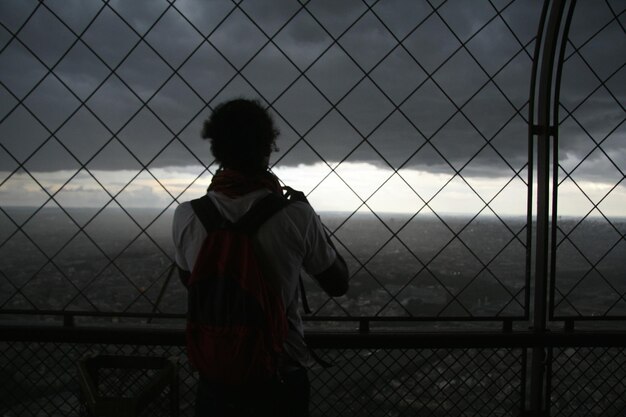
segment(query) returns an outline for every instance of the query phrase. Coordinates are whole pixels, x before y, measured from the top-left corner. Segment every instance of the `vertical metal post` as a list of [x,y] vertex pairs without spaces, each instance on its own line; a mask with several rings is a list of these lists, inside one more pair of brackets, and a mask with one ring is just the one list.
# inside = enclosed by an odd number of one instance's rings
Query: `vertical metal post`
[[553,140],[552,155],[552,222],[551,229],[549,287],[548,316],[548,320],[552,320],[554,315],[554,299],[555,291],[557,242],[558,202],[559,148],[559,110],[560,104],[561,78],[568,36],[574,11],[576,6],[576,0],[569,0],[568,11],[565,20],[562,24],[563,29],[561,34],[560,51],[558,57],[554,83],[552,119],[553,132],[552,133]]
[[[530,142],[532,147],[533,136],[537,137],[536,173],[537,179],[536,232],[533,319],[533,327],[539,342],[532,350],[530,390],[529,394],[530,416],[549,416],[546,397],[550,395],[546,374],[546,347],[542,341],[547,326],[548,282],[552,251],[550,243],[550,218],[551,212],[550,201],[551,187],[553,179],[551,175],[551,152],[556,141],[558,118],[555,114],[558,110],[559,91],[560,73],[562,66],[563,53],[570,21],[574,5],[574,1],[562,0],[546,0],[537,39],[538,45],[535,50],[533,79],[531,83],[531,102],[537,105],[537,121],[535,125],[534,106],[531,105],[530,126]],[[564,11],[568,2],[570,9],[563,26]],[[535,77],[539,78],[538,91],[535,90]]]
[[[546,0],[550,5],[548,21],[541,21],[545,28],[545,36],[537,39],[540,44],[536,50],[535,60],[541,59],[541,65],[539,71],[539,84],[537,106],[537,125],[530,125],[531,133],[537,136],[537,203],[534,294],[533,315],[533,324],[534,332],[541,334],[545,331],[546,299],[548,260],[547,253],[548,245],[549,169],[549,157],[550,147],[549,140],[550,104],[552,73],[554,45],[556,37],[554,29],[559,27],[556,21],[558,15],[557,11],[559,0],[552,1]],[[543,346],[535,346],[532,351],[531,362],[531,375],[529,399],[531,416],[539,416],[543,414],[544,361],[545,357]],[[543,51],[539,59],[539,50]]]

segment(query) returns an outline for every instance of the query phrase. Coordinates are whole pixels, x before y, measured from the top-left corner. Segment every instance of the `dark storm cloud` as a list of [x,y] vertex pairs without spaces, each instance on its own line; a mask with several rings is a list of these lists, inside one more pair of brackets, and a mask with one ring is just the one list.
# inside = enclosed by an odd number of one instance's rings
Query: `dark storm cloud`
[[[18,102],[2,87],[1,143],[21,163],[48,137],[45,126],[67,147],[46,146],[51,158],[32,158],[27,165],[29,170],[52,171],[87,163],[91,169],[135,169],[144,163],[154,167],[199,164],[198,160],[176,141],[157,156],[176,134],[205,164],[211,161],[199,136],[202,119],[209,112],[205,106],[240,95],[259,97],[271,105],[282,132],[279,157],[282,164],[318,163],[321,159],[304,143],[284,155],[301,136],[327,161],[370,162],[379,166],[412,167],[439,173],[457,169],[468,175],[493,175],[522,169],[527,158],[525,117],[534,37],[541,5],[537,1],[495,2],[471,2],[380,1],[373,6],[374,15],[363,1],[312,1],[303,6],[299,1],[278,1],[244,0],[238,9],[232,1],[176,1],[171,9],[166,1],[111,1],[103,10],[101,1],[52,1],[39,8],[18,35],[19,40],[8,41],[37,6],[35,1],[0,2],[0,20],[8,30],[1,31],[0,82],[20,100],[46,75],[45,65],[55,66],[53,73],[75,93],[71,93],[51,74],[23,101],[39,120],[21,108],[4,117]],[[605,7],[594,8],[595,21],[575,18],[572,38],[582,57],[570,52],[564,70],[563,107],[575,113],[562,125],[563,162],[593,152],[593,138],[604,141],[610,160],[624,168],[624,86],[624,30],[614,22],[597,36],[606,49],[585,40],[613,16]],[[76,37],[51,13],[55,13],[83,38],[57,63]],[[602,164],[590,164],[580,173],[603,175]],[[119,139],[106,146],[101,157],[91,158],[116,133]],[[91,111],[82,108],[66,123],[65,119],[79,108],[83,99]],[[460,48],[462,41],[467,43],[448,61],[449,55]],[[12,160],[1,150],[2,160]],[[39,63],[27,48],[46,64]],[[614,95],[606,93],[603,81]]]

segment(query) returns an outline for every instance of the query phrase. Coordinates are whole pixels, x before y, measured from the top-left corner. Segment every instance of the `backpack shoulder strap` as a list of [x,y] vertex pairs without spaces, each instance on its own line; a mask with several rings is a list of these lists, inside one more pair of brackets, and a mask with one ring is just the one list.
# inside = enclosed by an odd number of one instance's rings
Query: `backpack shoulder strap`
[[239,229],[249,234],[255,233],[257,229],[271,217],[283,208],[290,204],[290,201],[283,197],[275,194],[269,194],[258,201],[257,201],[247,213],[234,224]]
[[232,224],[220,214],[217,208],[208,195],[204,195],[203,197],[190,201],[191,205],[196,215],[199,219],[207,232],[221,228]]

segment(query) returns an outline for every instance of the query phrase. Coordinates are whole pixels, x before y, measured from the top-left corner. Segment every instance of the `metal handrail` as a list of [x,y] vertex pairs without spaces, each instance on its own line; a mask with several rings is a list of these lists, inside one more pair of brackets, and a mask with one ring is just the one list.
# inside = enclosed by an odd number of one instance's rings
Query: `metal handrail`
[[[473,316],[447,316],[443,317],[431,316],[337,316],[305,315],[301,317],[304,322],[347,323],[358,323],[360,330],[369,329],[371,323],[440,323],[463,322],[490,323],[501,323],[505,330],[511,329],[513,323],[524,323],[528,321],[523,317]],[[0,317],[17,316],[31,317],[36,316],[58,317],[62,319],[66,326],[70,326],[74,324],[76,318],[92,318],[145,319],[148,325],[155,319],[166,320],[170,319],[185,320],[186,314],[182,313],[170,313],[152,312],[148,313],[138,312],[85,311],[61,310],[35,310],[13,309],[0,310]]]
[[[504,332],[506,331],[426,331],[422,332],[412,331],[403,332],[373,331],[368,332],[324,331],[312,330],[306,332],[305,338],[311,348],[364,349],[389,348],[501,348],[566,347],[626,347],[626,330],[550,331],[539,334],[531,330]],[[185,346],[184,329],[178,328],[123,326],[111,327],[93,326],[23,325],[0,325],[0,341],[45,342],[127,344]]]
[[[514,322],[527,321],[522,317],[476,316],[388,316],[365,315],[353,316],[339,316],[309,315],[301,317],[305,321],[340,322],[355,322],[364,320],[374,322],[460,322],[464,321],[491,322]],[[118,318],[182,319],[187,316],[183,313],[169,313],[153,312],[149,313],[139,312],[92,311],[74,310],[37,310],[15,309],[4,309],[0,311],[0,318],[4,316],[18,315],[29,316],[53,316],[62,317],[66,316],[79,317],[89,317]]]

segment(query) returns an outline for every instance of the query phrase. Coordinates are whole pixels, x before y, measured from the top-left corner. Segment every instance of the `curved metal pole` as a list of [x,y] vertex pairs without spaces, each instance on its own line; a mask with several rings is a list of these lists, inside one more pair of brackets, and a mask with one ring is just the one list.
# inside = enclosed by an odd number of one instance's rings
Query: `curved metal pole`
[[[546,330],[548,296],[548,274],[551,256],[550,235],[550,201],[551,181],[551,151],[555,145],[557,136],[559,87],[564,47],[566,42],[573,9],[575,2],[568,0],[546,0],[538,33],[537,42],[541,43],[535,50],[534,58],[537,71],[533,73],[531,96],[531,103],[536,103],[537,111],[537,124],[533,123],[534,119],[534,106],[531,106],[529,137],[537,136],[537,193],[535,263],[533,317],[534,332],[541,336]],[[533,348],[532,356],[530,388],[530,416],[549,416],[546,376],[546,353],[544,347]],[[538,88],[535,92],[536,77],[539,78]]]
[[548,9],[549,1],[545,1],[543,5],[538,27],[532,63],[529,96],[529,118],[528,141],[528,184],[527,207],[527,237],[526,260],[526,283],[527,289],[525,298],[526,318],[530,319],[530,296],[532,259],[533,241],[533,222],[534,182],[534,145],[535,107],[539,58],[541,50],[543,34]]
[[559,154],[559,112],[562,72],[568,36],[571,24],[573,13],[575,9],[577,0],[571,0],[563,28],[562,38],[555,77],[555,88],[553,101],[552,120],[552,124],[554,131],[553,137],[552,180],[552,214],[551,233],[550,256],[550,279],[548,309],[549,307],[548,319],[552,321],[554,314],[554,302],[556,267],[557,235],[558,205],[558,172],[559,166],[558,162]]
[[544,28],[548,9],[549,1],[545,1],[543,5],[538,27],[532,63],[529,97],[529,118],[528,141],[528,183],[527,206],[527,225],[526,272],[526,277],[525,314],[528,320],[530,317],[530,296],[532,259],[533,241],[533,222],[534,182],[534,132],[532,127],[535,125],[535,100],[537,85],[537,78],[539,58],[541,49]]

